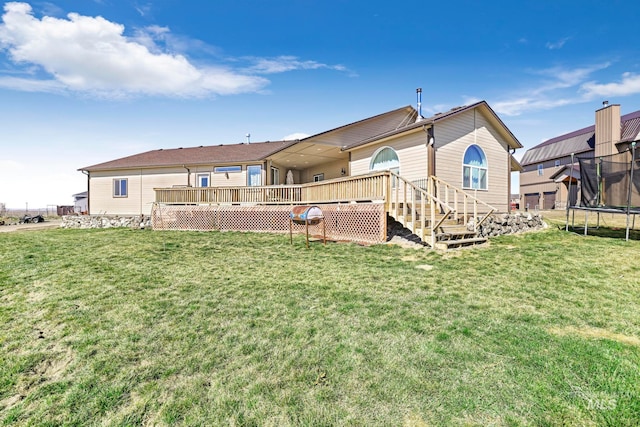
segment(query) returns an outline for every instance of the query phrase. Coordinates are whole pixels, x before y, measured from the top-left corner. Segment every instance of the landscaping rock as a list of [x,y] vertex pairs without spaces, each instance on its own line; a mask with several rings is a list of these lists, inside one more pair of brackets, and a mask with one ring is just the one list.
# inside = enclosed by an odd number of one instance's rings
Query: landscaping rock
[[127,228],[138,229],[151,228],[151,217],[147,218],[143,215],[133,216],[121,216],[71,215],[69,216],[63,216],[62,221],[61,228],[75,228],[84,229],[107,228]]
[[[514,214],[500,214],[490,215],[481,225],[479,229],[479,235],[482,237],[492,237],[507,234],[514,234],[534,230],[539,230],[547,227],[540,214],[522,213],[517,212]],[[467,229],[474,230],[475,219],[471,218],[467,224]]]

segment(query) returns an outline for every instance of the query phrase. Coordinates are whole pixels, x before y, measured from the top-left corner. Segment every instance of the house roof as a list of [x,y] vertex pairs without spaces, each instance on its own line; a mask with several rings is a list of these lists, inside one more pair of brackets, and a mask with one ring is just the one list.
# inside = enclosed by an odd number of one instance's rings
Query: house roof
[[[276,157],[285,164],[293,168],[306,156],[302,164],[309,166],[313,156],[317,157],[316,162],[339,159],[346,155],[346,151],[396,135],[417,130],[473,109],[480,109],[512,148],[522,148],[520,143],[484,100],[472,105],[454,108],[444,113],[439,113],[416,122],[417,112],[412,106],[406,106],[313,135],[302,140],[235,144],[171,149],[158,149],[98,164],[80,168],[81,171],[95,171],[119,169],[128,169],[209,164],[240,163],[258,161]],[[512,169],[520,170],[520,165],[512,158]]]
[[285,141],[248,143],[169,149],[158,149],[86,167],[80,168],[81,171],[95,171],[117,169],[143,168],[182,165],[188,166],[192,165],[218,163],[248,162],[265,160],[268,156],[296,143],[297,139],[293,141]]
[[[550,160],[590,151],[594,149],[595,143],[595,124],[594,125],[552,138],[526,151],[521,162],[524,166]],[[620,142],[627,142],[636,140],[640,132],[640,110],[621,116],[621,138]]]
[[304,138],[300,142],[311,142],[337,146],[344,148],[356,144],[364,140],[374,139],[379,136],[395,130],[402,129],[409,125],[414,123],[417,116],[417,112],[412,106],[406,106],[397,109],[354,122]]
[[522,145],[506,126],[489,105],[484,100],[470,105],[453,108],[447,112],[439,113],[427,118],[400,126],[383,133],[352,143],[343,148],[347,151],[386,138],[427,126],[432,126],[438,122],[477,108],[481,109],[503,135],[511,148],[522,148]]

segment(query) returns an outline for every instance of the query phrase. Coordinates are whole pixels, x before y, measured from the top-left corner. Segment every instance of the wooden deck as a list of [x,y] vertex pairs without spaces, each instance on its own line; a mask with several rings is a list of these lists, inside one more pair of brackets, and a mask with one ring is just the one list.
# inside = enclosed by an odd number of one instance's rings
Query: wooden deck
[[[434,177],[412,182],[389,171],[384,171],[355,176],[304,184],[249,187],[193,187],[155,188],[156,204],[162,206],[192,206],[217,208],[234,206],[246,208],[253,207],[307,205],[371,204],[384,205],[384,211],[427,243],[432,247],[436,246],[437,236],[442,235],[447,222],[464,223],[471,218],[475,218],[475,230],[496,209],[460,189]],[[386,236],[386,221],[381,231],[380,236]]]

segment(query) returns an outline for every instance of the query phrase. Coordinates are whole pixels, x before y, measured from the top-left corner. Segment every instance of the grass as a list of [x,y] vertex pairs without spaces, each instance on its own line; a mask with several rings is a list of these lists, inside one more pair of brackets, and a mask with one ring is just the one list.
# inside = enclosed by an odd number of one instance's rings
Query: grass
[[552,228],[548,231],[494,239],[488,248],[441,253],[395,247],[313,243],[308,251],[299,235],[290,246],[288,236],[263,234],[168,232],[133,230],[54,230],[0,234],[0,425],[367,425],[638,425],[640,418],[640,269],[637,260],[640,242],[575,235]]

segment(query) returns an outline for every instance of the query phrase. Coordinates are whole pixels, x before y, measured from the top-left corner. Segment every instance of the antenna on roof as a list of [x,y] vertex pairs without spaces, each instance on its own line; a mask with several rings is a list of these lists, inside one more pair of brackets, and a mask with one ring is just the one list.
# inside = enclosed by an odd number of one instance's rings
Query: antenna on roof
[[245,136],[247,140],[247,144],[250,144],[250,137],[251,137],[250,133],[247,133]]
[[421,107],[422,103],[422,88],[418,88],[416,89],[417,99],[417,107],[418,115],[415,122],[419,122],[424,119],[422,115]]

